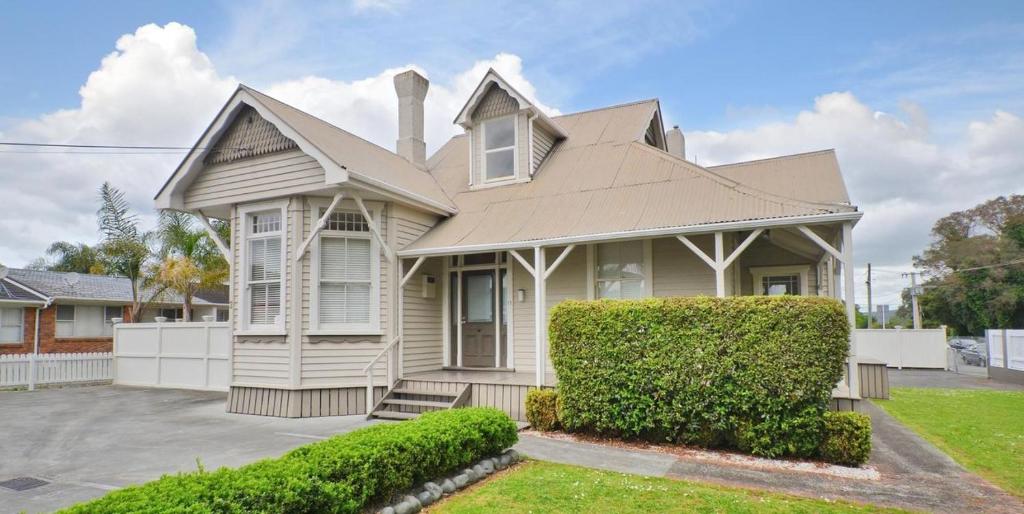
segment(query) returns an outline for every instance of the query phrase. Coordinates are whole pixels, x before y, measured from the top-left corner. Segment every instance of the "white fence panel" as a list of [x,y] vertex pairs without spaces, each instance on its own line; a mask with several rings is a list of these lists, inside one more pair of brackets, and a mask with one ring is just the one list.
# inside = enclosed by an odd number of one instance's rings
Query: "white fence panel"
[[[38,384],[57,384],[106,381],[113,379],[113,354],[108,352],[98,353],[18,354],[8,355],[0,355],[0,387],[8,387],[27,386],[33,383]],[[32,372],[33,364],[35,368],[34,378]]]
[[1018,329],[991,329],[986,331],[989,349],[990,366],[997,367],[1004,367],[1015,370],[1024,371],[1024,330]]
[[875,359],[886,363],[890,367],[932,368],[943,369],[948,368],[946,334],[945,329],[857,329],[854,334],[858,357]]
[[114,350],[116,365],[115,384],[206,390],[228,391],[229,382],[229,365],[231,342],[231,329],[228,322],[192,322],[188,323],[140,323],[115,325]]

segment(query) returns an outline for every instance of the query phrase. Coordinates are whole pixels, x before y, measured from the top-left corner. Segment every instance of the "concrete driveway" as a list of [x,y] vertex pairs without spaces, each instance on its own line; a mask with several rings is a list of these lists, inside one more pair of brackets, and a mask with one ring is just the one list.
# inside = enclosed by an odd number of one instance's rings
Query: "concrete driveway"
[[0,392],[0,481],[21,477],[32,477],[50,482],[40,487],[20,492],[0,487],[0,512],[49,512],[127,485],[155,479],[164,474],[195,469],[199,460],[208,470],[223,466],[237,466],[267,457],[277,456],[294,447],[371,424],[363,416],[293,419],[228,414],[224,412],[225,393],[133,388],[114,386],[95,386],[25,392]]

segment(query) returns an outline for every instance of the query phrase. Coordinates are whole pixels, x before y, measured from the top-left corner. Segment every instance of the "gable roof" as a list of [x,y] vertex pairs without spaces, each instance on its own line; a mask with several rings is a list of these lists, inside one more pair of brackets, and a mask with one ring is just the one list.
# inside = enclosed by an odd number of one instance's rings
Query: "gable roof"
[[473,125],[472,117],[478,106],[487,96],[492,87],[498,87],[516,101],[520,110],[526,109],[536,116],[535,121],[546,127],[557,138],[564,138],[566,134],[561,127],[550,118],[531,101],[512,86],[499,74],[492,67],[485,74],[453,122],[467,129]]
[[829,149],[820,151],[756,160],[709,167],[707,169],[728,178],[771,193],[793,197],[815,202],[850,204],[850,201],[834,150]]
[[796,217],[843,215],[856,220],[860,215],[853,206],[835,203],[806,201],[768,192],[726,177],[641,142],[644,134],[658,106],[655,99],[553,118],[566,132],[568,137],[549,154],[531,182],[471,191],[466,180],[468,172],[468,137],[454,137],[428,161],[428,168],[457,206],[460,214],[443,221],[401,251],[403,255],[427,255],[435,253],[530,246],[534,244],[601,238],[614,234],[619,237],[637,236],[659,230]]
[[182,194],[203,168],[203,160],[213,147],[230,129],[234,118],[248,107],[255,109],[262,117],[274,125],[283,135],[297,144],[300,149],[318,161],[325,171],[325,187],[348,182],[388,192],[443,213],[454,213],[457,209],[430,175],[398,155],[311,115],[244,85],[240,85],[193,148],[165,183],[155,197],[157,208],[183,209]]
[[7,278],[0,279],[0,305],[7,303],[30,304],[37,304],[41,305],[45,303],[46,298],[16,282]]

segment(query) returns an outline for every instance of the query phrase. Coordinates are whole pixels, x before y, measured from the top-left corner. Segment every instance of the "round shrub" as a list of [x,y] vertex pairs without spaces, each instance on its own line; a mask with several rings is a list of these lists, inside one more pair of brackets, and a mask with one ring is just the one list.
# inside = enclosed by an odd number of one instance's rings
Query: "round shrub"
[[867,462],[871,449],[871,425],[870,418],[864,414],[853,412],[826,412],[823,437],[820,448],[820,457],[827,462],[848,466],[859,466]]
[[714,298],[706,297],[561,302],[552,310],[550,326],[551,358],[559,378],[560,424],[569,431],[588,431],[606,435],[738,449],[762,456],[815,456],[819,449],[824,416],[834,387],[842,375],[849,339],[849,324],[840,302],[827,298],[786,296]]
[[558,428],[557,399],[557,394],[555,390],[549,389],[529,389],[525,402],[526,417],[533,428],[543,431],[551,431]]

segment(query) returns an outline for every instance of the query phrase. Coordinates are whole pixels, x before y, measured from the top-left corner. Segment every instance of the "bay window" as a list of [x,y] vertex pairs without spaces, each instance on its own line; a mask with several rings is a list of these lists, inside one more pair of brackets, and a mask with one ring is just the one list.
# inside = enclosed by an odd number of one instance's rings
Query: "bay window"
[[23,321],[24,317],[22,308],[0,308],[0,344],[19,344],[23,342]]
[[245,293],[244,326],[247,330],[269,330],[280,331],[284,329],[283,292],[284,249],[283,243],[286,226],[284,219],[284,206],[272,209],[247,211],[243,214],[245,263],[243,276]]
[[650,285],[648,275],[650,268],[648,261],[650,249],[647,241],[627,241],[623,242],[605,243],[595,245],[595,298],[633,299],[651,296],[648,292]]
[[[350,334],[371,334],[379,331],[379,245],[372,235],[367,221],[359,211],[335,210],[329,217],[325,228],[320,233],[314,250],[312,301],[313,330],[325,333]],[[314,211],[317,219],[325,213],[326,208],[320,208]],[[376,217],[375,211],[370,210],[372,216]]]

